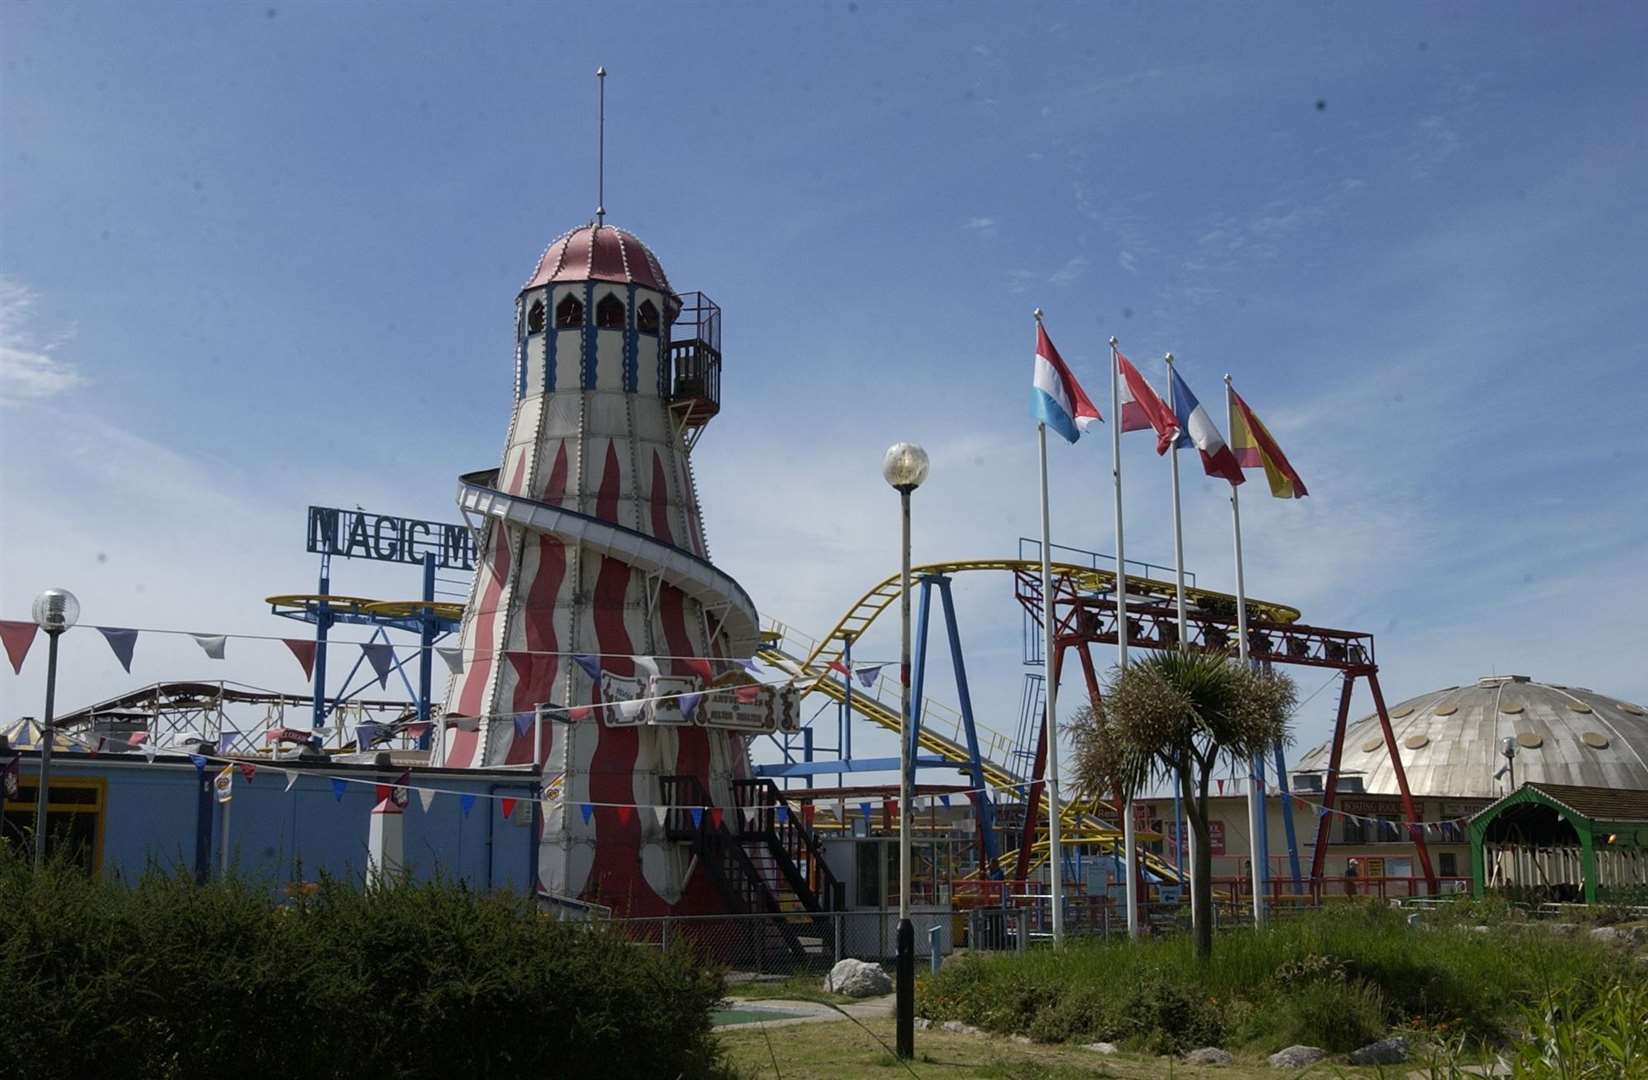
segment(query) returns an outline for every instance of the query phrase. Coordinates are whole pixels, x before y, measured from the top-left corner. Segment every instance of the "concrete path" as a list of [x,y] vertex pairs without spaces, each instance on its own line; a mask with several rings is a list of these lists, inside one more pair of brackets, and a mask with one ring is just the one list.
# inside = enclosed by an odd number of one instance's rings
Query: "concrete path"
[[741,1020],[717,1026],[726,1027],[779,1027],[797,1024],[839,1021],[846,1019],[843,1013],[860,1020],[884,1018],[893,1014],[896,995],[888,994],[838,1006],[811,1001],[780,999],[762,999],[750,1000],[733,997],[726,999],[726,1008],[751,1013],[769,1011],[788,1015],[770,1020]]

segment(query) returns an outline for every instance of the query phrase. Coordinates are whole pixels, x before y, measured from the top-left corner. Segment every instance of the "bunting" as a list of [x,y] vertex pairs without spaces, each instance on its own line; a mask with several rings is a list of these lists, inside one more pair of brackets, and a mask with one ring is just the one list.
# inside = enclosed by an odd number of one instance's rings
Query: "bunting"
[[0,775],[0,786],[3,786],[4,796],[7,800],[16,798],[20,784],[20,769],[21,753],[15,753]]
[[680,709],[683,720],[690,720],[694,712],[704,697],[703,692],[692,692],[682,695],[679,699]]
[[711,667],[707,658],[684,658],[678,661],[679,666],[686,669],[689,673],[697,675],[706,686],[713,681],[713,675]]
[[456,647],[436,647],[435,652],[446,664],[451,675],[457,676],[462,674],[464,668],[462,650]]
[[286,771],[286,782],[284,790],[289,793],[298,781],[300,775],[297,771],[289,771]]
[[694,829],[698,829],[702,827],[704,814],[703,808],[698,807],[693,807],[689,809],[689,813]]
[[347,783],[342,779],[334,777],[331,781],[332,792],[335,800],[341,802],[347,789]]
[[588,825],[592,818],[594,810],[593,806],[588,803],[581,803],[579,806],[580,813],[584,824]]
[[366,642],[359,644],[363,654],[375,673],[381,689],[386,689],[388,677],[395,663],[393,647],[386,643]]
[[472,810],[476,801],[476,795],[465,793],[460,796],[460,806],[462,816],[466,818]]
[[313,671],[316,654],[316,642],[298,639],[282,639],[284,643],[301,665],[307,680],[313,680]]
[[390,793],[390,797],[393,803],[402,810],[406,809],[410,802],[411,769],[407,768],[396,780],[395,784]]
[[512,797],[505,797],[500,800],[501,815],[504,819],[508,819],[512,816],[517,800]]
[[256,765],[250,762],[239,762],[236,766],[244,780],[249,783],[253,780],[257,770]]
[[427,788],[418,788],[417,791],[422,811],[426,814],[430,812],[431,807],[437,794],[435,790]]
[[227,636],[194,633],[189,635],[201,648],[208,658],[216,660],[225,660]]
[[861,666],[856,672],[856,676],[863,687],[867,689],[873,689],[885,664]]
[[534,714],[529,712],[515,713],[513,719],[515,733],[517,737],[524,737],[532,727]]
[[234,769],[232,765],[226,765],[215,777],[213,783],[217,803],[226,804],[231,801],[233,794]]
[[600,660],[593,656],[585,654],[575,654],[572,658],[574,662],[590,679],[599,684],[602,672],[602,666]]
[[628,826],[633,816],[633,807],[626,805],[620,805],[615,808],[617,820],[620,826]]
[[0,620],[0,637],[15,673],[20,674],[23,663],[31,647],[39,628],[34,622]]
[[648,678],[656,678],[661,674],[657,662],[652,657],[633,655],[630,658],[638,672],[643,672]]
[[124,670],[129,674],[131,670],[131,664],[138,634],[138,630],[110,627],[96,627],[105,638],[112,651],[121,664]]

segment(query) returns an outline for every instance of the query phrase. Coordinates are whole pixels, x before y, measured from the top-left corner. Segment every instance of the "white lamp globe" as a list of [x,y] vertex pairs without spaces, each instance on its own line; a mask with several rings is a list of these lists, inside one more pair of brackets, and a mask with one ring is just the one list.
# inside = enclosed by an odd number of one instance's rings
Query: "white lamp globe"
[[72,627],[77,623],[80,613],[80,606],[76,597],[69,590],[50,588],[39,594],[33,602],[32,615],[35,623],[49,634],[59,633]]
[[922,447],[914,443],[900,442],[890,447],[885,453],[882,465],[883,476],[892,487],[902,492],[909,492],[920,486],[928,476],[929,466],[929,457]]

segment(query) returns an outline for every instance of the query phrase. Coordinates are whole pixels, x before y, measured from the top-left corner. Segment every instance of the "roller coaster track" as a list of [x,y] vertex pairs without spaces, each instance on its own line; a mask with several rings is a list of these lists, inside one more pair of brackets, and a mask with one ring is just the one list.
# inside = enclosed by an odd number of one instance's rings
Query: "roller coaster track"
[[[769,620],[762,634],[761,659],[793,676],[805,691],[821,693],[839,703],[849,700],[847,677],[830,665],[842,662],[846,642],[862,635],[878,616],[898,600],[902,581],[896,574],[875,585],[853,605],[824,640],[814,640],[775,620]],[[960,712],[926,698],[920,704],[919,746],[960,767],[971,763]],[[1040,618],[1040,560],[988,559],[926,564],[912,568],[912,579],[976,572],[1007,572],[1018,576],[1023,587],[1032,578],[1031,598],[1024,602],[1034,616]],[[1004,764],[1014,748],[1014,740],[975,722],[982,771],[987,783],[1021,801],[1027,779]],[[854,712],[897,734],[903,731],[898,683],[884,675],[871,687],[853,687],[850,699]],[[1122,838],[1121,830],[1099,817],[1091,803],[1072,801],[1060,807],[1066,842],[1098,845],[1116,852]],[[1115,573],[1077,564],[1053,563],[1054,596],[1102,593],[1115,588]],[[1129,594],[1152,602],[1174,595],[1174,584],[1128,575]],[[1300,613],[1284,605],[1249,600],[1250,609],[1260,618],[1277,623],[1293,623]],[[1186,598],[1196,605],[1234,604],[1233,596],[1192,588]],[[1176,880],[1178,871],[1148,852],[1143,859],[1152,872]],[[1046,860],[1045,825],[1031,855],[1037,866]],[[1017,863],[1017,850],[1003,853],[1004,870]]]

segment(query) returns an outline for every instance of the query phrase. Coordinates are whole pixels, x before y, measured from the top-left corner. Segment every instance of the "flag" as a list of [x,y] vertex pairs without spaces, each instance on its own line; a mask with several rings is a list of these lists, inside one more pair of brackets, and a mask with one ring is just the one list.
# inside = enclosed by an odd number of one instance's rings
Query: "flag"
[[467,817],[472,810],[476,802],[477,796],[473,794],[465,793],[460,796],[460,804],[462,816]]
[[1195,447],[1200,453],[1204,470],[1207,475],[1225,479],[1234,486],[1245,482],[1239,464],[1206,410],[1202,407],[1175,370],[1170,367],[1170,395],[1180,434],[1173,444],[1174,448]]
[[125,671],[130,673],[133,654],[138,634],[138,630],[110,627],[96,627],[105,638]]
[[839,673],[845,678],[849,678],[853,675],[849,667],[840,660],[832,660],[827,666],[829,670]]
[[600,660],[594,656],[581,654],[572,656],[574,661],[592,681],[599,683],[602,671],[602,666]]
[[232,765],[226,765],[216,776],[213,783],[216,794],[216,800],[221,804],[229,803],[232,798],[233,779],[235,770]]
[[723,810],[718,807],[711,807],[708,812],[712,828],[719,829],[723,826]]
[[300,774],[295,771],[286,771],[286,779],[285,792],[290,792],[297,782]]
[[190,634],[191,636],[202,649],[209,658],[217,660],[225,659],[227,635]]
[[871,804],[867,800],[859,803],[859,809],[867,826],[871,822],[872,814]]
[[381,689],[386,689],[387,680],[394,663],[394,652],[391,644],[366,642],[360,644],[360,648],[376,675]]
[[461,649],[454,647],[436,647],[435,651],[449,668],[449,672],[455,676],[463,673],[463,658]]
[[256,765],[250,762],[239,762],[236,767],[244,779],[249,783],[252,781],[256,773]]
[[410,794],[408,788],[411,778],[411,770],[407,769],[395,780],[395,785],[391,791],[389,796],[396,806],[404,810],[410,803]]
[[688,810],[694,829],[702,827],[704,812],[702,808],[697,807],[693,807]]
[[761,688],[758,686],[747,685],[736,687],[734,692],[736,698],[740,703],[751,704],[758,700]]
[[20,674],[21,668],[38,630],[37,624],[31,622],[0,620],[0,637],[15,673]]
[[689,672],[698,676],[705,685],[713,681],[712,670],[708,660],[703,658],[683,658],[678,661],[678,665]]
[[618,823],[623,826],[627,826],[630,822],[633,811],[633,807],[626,805],[620,805],[615,808]]
[[149,732],[145,730],[138,730],[130,733],[127,740],[129,744],[135,746],[140,745],[147,741],[149,737]]
[[347,789],[347,782],[339,778],[333,778],[331,781],[331,787],[335,800],[341,802]]
[[885,664],[877,664],[860,667],[855,673],[861,685],[868,689],[873,689]]
[[510,818],[515,807],[517,799],[509,797],[505,797],[500,800],[500,805],[502,816],[506,819]]
[[531,730],[535,714],[529,712],[514,713],[513,723],[516,736],[523,737]]
[[580,803],[579,808],[584,824],[589,824],[593,815],[594,809],[592,805],[588,803]]
[[1044,328],[1038,320],[1030,414],[1073,444],[1093,422],[1102,420],[1098,410],[1087,396],[1053,345]]
[[316,652],[316,642],[297,639],[283,639],[284,643],[301,665],[304,671],[306,679],[312,679]]
[[0,785],[3,785],[4,799],[13,799],[18,795],[20,780],[20,766],[21,756],[18,752],[11,759],[0,774]]
[[690,692],[680,696],[679,701],[682,718],[689,720],[705,695],[701,692]]
[[642,673],[649,678],[657,678],[660,673],[657,661],[649,656],[632,655],[630,658],[638,673]]
[[1119,425],[1122,432],[1150,429],[1156,431],[1158,454],[1164,454],[1178,434],[1178,421],[1169,407],[1158,396],[1145,378],[1124,355],[1117,351],[1116,358],[1121,376],[1119,391],[1121,410]]
[[1245,469],[1263,468],[1273,497],[1282,498],[1300,498],[1308,495],[1307,489],[1264,425],[1232,387],[1230,391],[1232,410],[1230,418],[1232,447],[1239,465]]
[[434,789],[424,788],[417,788],[417,792],[423,812],[428,814],[437,793]]

